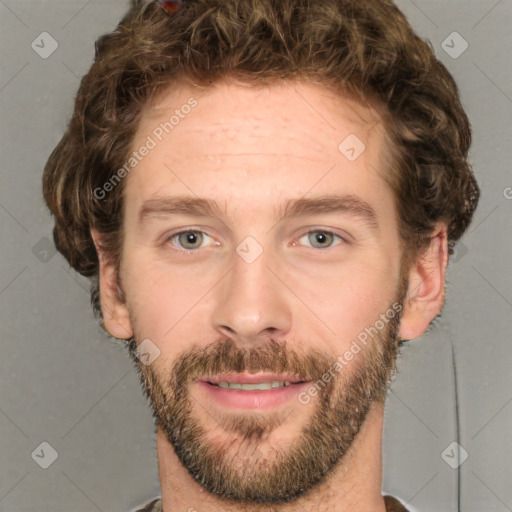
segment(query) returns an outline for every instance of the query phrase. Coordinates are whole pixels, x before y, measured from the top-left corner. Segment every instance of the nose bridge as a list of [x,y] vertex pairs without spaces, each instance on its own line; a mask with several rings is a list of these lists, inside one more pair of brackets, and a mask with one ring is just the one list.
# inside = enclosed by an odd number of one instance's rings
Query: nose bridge
[[225,335],[244,341],[249,342],[270,334],[274,336],[288,332],[291,327],[291,311],[285,288],[278,278],[274,275],[275,271],[271,262],[276,260],[271,250],[262,246],[255,238],[249,236],[236,247],[236,251],[233,255],[233,263],[231,271],[222,284],[213,317],[214,327]]

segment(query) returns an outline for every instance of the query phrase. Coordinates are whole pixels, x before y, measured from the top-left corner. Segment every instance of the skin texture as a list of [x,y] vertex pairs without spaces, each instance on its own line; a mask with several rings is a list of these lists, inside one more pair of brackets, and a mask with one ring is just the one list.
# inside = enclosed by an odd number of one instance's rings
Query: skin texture
[[[131,350],[155,413],[160,477],[164,510],[224,510],[385,511],[381,490],[381,459],[383,392],[395,369],[398,340],[419,338],[442,308],[447,257],[446,225],[436,225],[429,250],[408,269],[400,268],[401,247],[393,194],[383,179],[384,126],[374,112],[350,99],[337,97],[318,85],[286,82],[259,88],[224,82],[202,91],[185,85],[168,90],[144,111],[132,148],[140,148],[155,129],[193,96],[198,105],[155,145],[125,179],[124,201],[124,237],[120,276],[105,255],[100,255],[100,290],[105,326],[117,338],[136,337]],[[293,398],[277,409],[234,412],[209,399],[196,380],[208,372],[291,371],[316,382],[353,344],[367,327],[375,326],[391,308],[398,312],[358,351],[306,405]],[[355,195],[376,210],[377,231],[350,212],[314,213],[287,219],[281,215],[288,200],[326,195]],[[152,214],[141,223],[138,216],[146,200],[171,195],[207,198],[219,203],[219,216]],[[350,134],[357,135],[366,148],[354,162],[349,160],[337,147]],[[136,357],[135,345],[148,338],[160,354],[147,366]],[[237,252],[241,243],[252,255],[262,252],[250,263]],[[116,292],[117,278],[126,298],[124,303]],[[194,230],[197,237],[174,234]],[[97,246],[101,235],[91,230]]]

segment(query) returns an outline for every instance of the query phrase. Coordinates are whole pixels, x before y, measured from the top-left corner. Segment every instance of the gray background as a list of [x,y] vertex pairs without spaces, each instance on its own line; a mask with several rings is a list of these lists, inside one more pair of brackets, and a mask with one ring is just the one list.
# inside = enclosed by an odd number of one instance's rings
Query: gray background
[[[2,153],[0,179],[0,227],[2,238],[0,285],[1,380],[0,397],[0,511],[124,512],[159,492],[153,423],[136,375],[123,347],[105,338],[91,315],[88,281],[71,270],[49,241],[53,224],[41,197],[41,168],[61,136],[71,112],[74,94],[94,55],[94,39],[113,29],[128,5],[126,0],[0,0],[1,44],[0,107]],[[511,52],[512,1],[508,0],[438,1],[397,1],[421,37],[430,39],[438,56],[454,74],[475,133],[471,159],[483,194],[475,219],[449,265],[447,302],[441,320],[428,333],[404,349],[399,366],[400,372],[391,389],[385,417],[383,491],[395,494],[413,511],[503,512],[512,510],[512,382],[510,336],[512,325],[511,221],[512,207],[511,140],[512,99]],[[30,46],[46,31],[58,42],[58,49],[45,60]],[[450,468],[458,453],[446,447],[457,440],[469,455],[458,469]],[[461,41],[449,35],[456,30],[470,45],[457,59],[445,52],[462,50]],[[51,450],[41,443],[47,441],[59,456],[46,470],[39,465],[51,462]]]

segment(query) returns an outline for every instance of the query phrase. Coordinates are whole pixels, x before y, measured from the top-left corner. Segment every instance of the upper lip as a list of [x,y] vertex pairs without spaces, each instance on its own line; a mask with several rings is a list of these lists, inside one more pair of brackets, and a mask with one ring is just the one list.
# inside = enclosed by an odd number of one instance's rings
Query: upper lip
[[227,373],[225,374],[221,374],[205,377],[199,380],[215,384],[222,382],[245,384],[254,384],[277,381],[280,382],[285,382],[296,383],[306,381],[294,374],[285,374],[263,373],[252,374],[248,373]]

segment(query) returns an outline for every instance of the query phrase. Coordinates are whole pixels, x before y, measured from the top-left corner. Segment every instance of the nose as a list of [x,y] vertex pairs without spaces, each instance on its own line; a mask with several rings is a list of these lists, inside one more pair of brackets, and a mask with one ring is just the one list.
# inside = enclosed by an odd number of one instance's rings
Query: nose
[[254,261],[249,262],[235,252],[233,256],[233,268],[217,288],[216,304],[213,314],[213,327],[223,335],[242,344],[253,344],[267,340],[269,336],[278,339],[287,335],[291,328],[292,319],[291,302],[291,292],[286,286],[278,266],[270,253],[264,250]]

